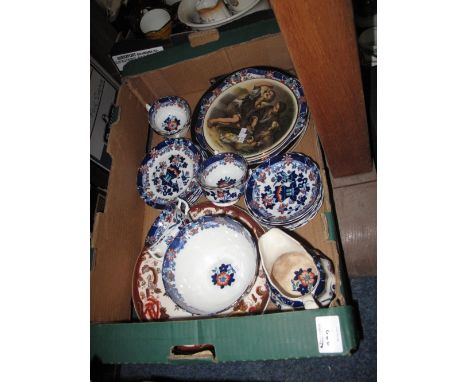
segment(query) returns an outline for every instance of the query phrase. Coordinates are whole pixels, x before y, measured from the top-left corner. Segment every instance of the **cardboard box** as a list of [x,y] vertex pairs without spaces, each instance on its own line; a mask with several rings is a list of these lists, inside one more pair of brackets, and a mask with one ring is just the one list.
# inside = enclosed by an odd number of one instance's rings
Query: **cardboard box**
[[[256,66],[270,66],[293,72],[293,66],[284,41],[279,32],[238,44],[229,45],[168,66],[126,78],[119,92],[117,103],[120,108],[120,120],[111,128],[108,149],[113,161],[108,186],[107,202],[104,213],[98,215],[95,225],[93,244],[95,251],[94,265],[91,275],[91,355],[104,363],[163,363],[193,360],[229,361],[281,359],[350,354],[358,343],[355,319],[344,282],[344,265],[338,252],[324,162],[312,118],[306,133],[294,149],[310,156],[320,165],[324,188],[324,202],[317,216],[306,225],[294,232],[329,257],[334,263],[337,279],[337,296],[328,309],[278,312],[260,315],[159,322],[131,322],[131,285],[133,268],[149,228],[159,212],[143,203],[136,190],[136,173],[147,148],[148,132],[147,115],[144,104],[164,95],[179,95],[187,99],[193,109],[209,86],[212,79],[245,67]],[[199,354],[181,355],[173,353],[174,345],[212,344]],[[152,137],[151,146],[162,139],[156,135]]]

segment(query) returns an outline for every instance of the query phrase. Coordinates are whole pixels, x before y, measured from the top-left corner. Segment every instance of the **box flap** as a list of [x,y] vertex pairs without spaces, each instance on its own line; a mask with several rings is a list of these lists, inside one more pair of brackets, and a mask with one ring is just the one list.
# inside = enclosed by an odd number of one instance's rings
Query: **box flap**
[[[215,362],[287,359],[349,354],[357,346],[358,338],[353,308],[349,306],[335,308],[314,310],[308,310],[242,317],[206,319],[202,320],[123,324],[99,324],[91,326],[91,355],[104,363],[161,363],[178,362],[171,359],[171,348],[180,345],[198,345],[207,344],[214,345]],[[339,323],[335,333],[341,345],[339,352],[325,352],[321,347],[320,329],[317,328],[316,317],[328,317],[335,318]]]
[[92,242],[95,250],[94,268],[91,273],[91,321],[120,321],[129,319],[131,311],[131,282],[133,266],[141,248],[141,235],[144,211],[144,205],[138,195],[136,188],[136,178],[137,170],[145,154],[145,147],[148,128],[145,109],[127,86],[122,86],[118,97],[117,104],[126,106],[121,108],[120,121],[112,127],[109,139],[108,150],[113,160],[109,178],[105,210],[99,217]]

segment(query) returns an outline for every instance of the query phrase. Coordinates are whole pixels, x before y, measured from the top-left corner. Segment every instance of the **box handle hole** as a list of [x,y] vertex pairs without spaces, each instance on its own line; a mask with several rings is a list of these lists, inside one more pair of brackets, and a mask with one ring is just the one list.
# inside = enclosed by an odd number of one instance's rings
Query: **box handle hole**
[[196,345],[177,345],[172,347],[170,351],[169,360],[208,360],[215,361],[215,349],[214,345],[210,344],[198,344]]

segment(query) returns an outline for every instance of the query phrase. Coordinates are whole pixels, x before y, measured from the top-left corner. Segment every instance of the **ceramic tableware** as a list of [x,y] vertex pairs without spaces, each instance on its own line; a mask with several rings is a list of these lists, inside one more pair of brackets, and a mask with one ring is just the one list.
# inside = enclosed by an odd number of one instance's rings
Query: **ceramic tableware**
[[270,9],[268,1],[264,0],[262,2],[263,4],[259,4],[260,0],[255,0],[247,7],[241,11],[233,14],[229,14],[229,16],[218,20],[218,21],[207,22],[202,21],[196,7],[197,6],[197,2],[193,0],[182,0],[179,5],[178,10],[178,18],[182,23],[195,30],[207,30],[219,27],[246,15],[250,12],[256,11],[256,9]]
[[316,298],[321,294],[325,287],[325,275],[320,262],[314,254],[309,252],[296,240],[278,228],[273,228],[262,236],[258,242],[261,261],[272,289],[272,293],[278,294],[288,300],[302,303],[306,309],[315,309],[319,307]]
[[182,136],[188,129],[190,125],[191,115],[191,110],[187,101],[181,97],[177,96],[166,96],[158,99],[151,105],[147,104],[146,108],[148,112],[148,119],[151,127],[159,134],[165,137],[171,137],[176,138]]
[[218,206],[227,206],[235,204],[243,194],[248,173],[248,164],[242,156],[234,153],[220,153],[207,159],[201,164],[197,173],[197,179],[207,199]]
[[270,157],[277,155],[283,152],[302,135],[308,125],[309,117],[309,111],[300,82],[289,74],[277,70],[258,68],[247,68],[234,73],[228,76],[203,96],[196,111],[196,117],[192,126],[194,136],[202,149],[212,154],[222,152],[233,152],[243,155],[249,165],[259,164]]
[[222,0],[197,0],[195,6],[196,12],[199,18],[200,23],[206,24],[209,23],[215,23],[221,21],[223,21],[228,18],[232,15]]
[[205,216],[186,225],[173,240],[165,254],[162,270],[162,276],[166,292],[178,306],[191,313],[211,315],[224,311],[236,303],[248,290],[255,280],[258,268],[258,260],[256,244],[250,233],[241,223],[227,216]]
[[287,153],[283,155],[272,157],[253,170],[247,182],[245,193],[246,206],[251,214],[262,224],[266,226],[281,226],[290,229],[300,224],[304,224],[315,216],[321,205],[323,196],[323,189],[318,165],[309,157],[300,153]]
[[252,4],[256,2],[255,0],[224,0],[224,1],[231,12],[234,14],[241,12],[248,8],[252,6]]
[[[167,247],[175,236],[165,232],[163,223],[159,224],[162,220],[169,220],[169,224],[175,220],[173,212],[175,205],[163,210],[150,229],[145,241],[145,245],[136,262],[133,275],[132,288],[132,297],[136,313],[139,319],[144,321],[189,318],[194,315],[177,306],[166,293],[161,275],[162,259],[151,255],[149,249],[157,242],[164,243]],[[261,264],[259,264],[259,271],[254,284],[250,290],[229,309],[219,314],[221,316],[228,316],[244,314],[255,314],[262,313],[268,304],[270,297],[270,290]],[[195,220],[204,216],[223,215],[230,216],[244,225],[257,240],[265,231],[247,212],[238,206],[218,207],[209,202],[203,202],[190,207],[189,218]]]
[[137,189],[141,198],[149,205],[155,208],[161,209],[168,205],[173,203],[179,199],[183,199],[191,205],[201,196],[202,191],[196,180],[196,173],[203,158],[201,152],[190,140],[182,138],[169,138],[159,144],[150,150],[143,160],[139,168],[137,176]]
[[143,14],[140,21],[140,28],[146,38],[151,39],[169,39],[172,29],[172,25],[170,13],[163,9],[154,9],[150,10],[144,9]]
[[[326,281],[324,291],[315,297],[321,307],[329,307],[336,294],[335,290],[336,284],[336,279],[333,264],[330,260],[323,255],[314,251],[319,259],[320,262],[325,273],[325,277]],[[277,290],[273,287],[270,286],[271,293],[270,296],[273,303],[281,310],[289,310],[297,308],[304,308],[302,301],[293,301],[284,296]]]

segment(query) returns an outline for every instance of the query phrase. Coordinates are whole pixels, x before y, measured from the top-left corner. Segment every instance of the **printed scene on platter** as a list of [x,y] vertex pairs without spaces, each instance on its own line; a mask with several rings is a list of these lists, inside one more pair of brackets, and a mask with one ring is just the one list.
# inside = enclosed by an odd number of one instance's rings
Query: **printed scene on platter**
[[205,119],[204,134],[209,145],[218,152],[233,151],[238,152],[248,157],[252,157],[267,151],[283,140],[288,135],[295,123],[297,114],[297,102],[293,93],[285,86],[275,81],[263,80],[250,80],[234,86],[216,99],[208,111]]

